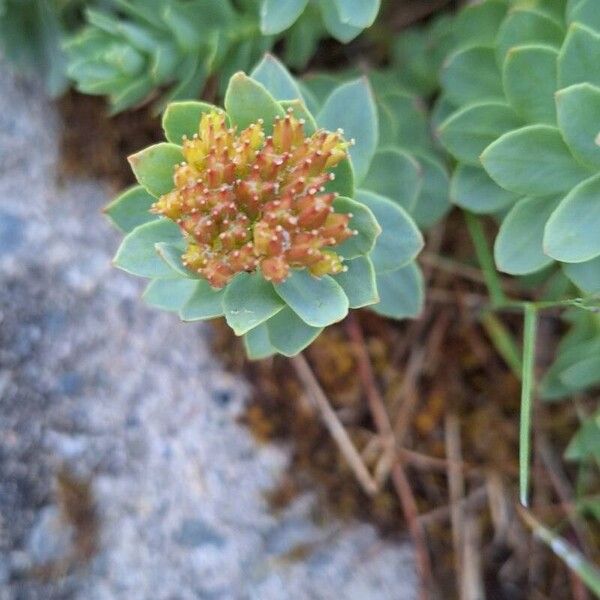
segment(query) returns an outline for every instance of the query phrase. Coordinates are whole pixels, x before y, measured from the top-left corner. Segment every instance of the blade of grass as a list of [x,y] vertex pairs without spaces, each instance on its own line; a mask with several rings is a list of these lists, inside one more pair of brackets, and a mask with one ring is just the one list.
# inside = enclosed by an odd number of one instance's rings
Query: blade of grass
[[473,243],[479,264],[481,268],[490,297],[491,303],[494,308],[501,306],[507,303],[507,299],[502,287],[501,281],[495,266],[494,259],[489,247],[482,224],[479,218],[471,212],[463,211],[469,233]]
[[519,447],[519,468],[520,490],[520,501],[523,506],[528,506],[528,492],[530,472],[530,464],[531,446],[530,442],[532,405],[535,383],[535,347],[537,328],[537,309],[533,303],[526,303],[524,309],[524,327],[522,373],[521,404]]
[[508,330],[496,315],[490,311],[485,311],[481,317],[481,323],[497,351],[517,378],[521,380],[522,372],[522,363],[519,349],[512,336]]
[[519,511],[523,519],[534,532],[536,536],[549,546],[556,555],[562,559],[571,570],[575,572],[596,596],[600,598],[600,569],[590,562],[574,547],[565,540],[540,523],[530,512],[520,507]]

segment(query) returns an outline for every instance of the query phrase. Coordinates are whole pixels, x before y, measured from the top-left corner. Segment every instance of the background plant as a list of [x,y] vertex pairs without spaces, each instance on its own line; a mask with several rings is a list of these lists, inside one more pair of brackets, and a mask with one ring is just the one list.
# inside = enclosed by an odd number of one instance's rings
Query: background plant
[[381,0],[365,0],[358,2],[354,0],[261,0],[260,17],[262,35],[275,35],[286,31],[286,40],[284,57],[286,64],[299,68],[304,67],[315,52],[318,42],[329,35],[342,43],[347,43],[373,24],[380,8]]
[[35,74],[43,78],[47,92],[52,96],[60,95],[68,86],[66,71],[67,58],[62,46],[68,34],[81,24],[81,9],[87,0],[1,0],[0,5],[0,48],[4,56],[19,69],[29,75]]
[[85,13],[87,24],[66,46],[69,56],[68,74],[75,81],[77,89],[85,93],[108,96],[114,113],[162,93],[156,104],[159,109],[169,100],[197,97],[211,76],[218,72],[220,81],[226,83],[233,72],[250,67],[273,42],[273,38],[260,36],[256,3],[250,2],[233,3],[228,0],[213,2],[174,0],[111,0],[101,7],[89,8]]
[[600,280],[600,245],[597,234],[599,204],[595,201],[600,152],[594,131],[597,127],[594,117],[600,93],[593,71],[585,67],[597,52],[597,35],[590,2],[572,3],[567,11],[558,3],[507,2],[490,0],[463,11],[463,24],[467,15],[478,35],[462,41],[462,46],[449,57],[441,73],[443,92],[441,103],[450,114],[439,126],[440,140],[458,161],[452,183],[452,196],[455,203],[476,213],[491,214],[503,211],[502,223],[494,250],[499,270],[515,275],[534,273],[559,260],[567,276],[586,293],[597,293]]

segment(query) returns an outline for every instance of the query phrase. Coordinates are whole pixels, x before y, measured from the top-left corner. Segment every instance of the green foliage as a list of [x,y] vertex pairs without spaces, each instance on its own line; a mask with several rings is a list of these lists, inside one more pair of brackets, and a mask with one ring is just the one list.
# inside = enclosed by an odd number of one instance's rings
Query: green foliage
[[460,206],[479,213],[493,213],[512,206],[512,210],[505,216],[495,248],[497,268],[511,274],[525,274],[537,271],[556,261],[562,262],[564,271],[586,294],[598,287],[588,275],[600,253],[598,204],[596,192],[600,158],[600,148],[597,143],[600,102],[600,36],[597,19],[591,19],[587,1],[572,2],[564,9],[562,3],[487,0],[476,7],[462,11],[456,21],[471,24],[467,29],[480,32],[475,38],[456,44],[440,75],[446,117],[438,128],[439,140],[458,162],[453,175],[452,200]]
[[[183,233],[174,222],[146,212],[154,200],[174,189],[173,168],[183,160],[180,143],[183,136],[190,137],[196,132],[202,113],[223,111],[206,103],[185,101],[168,105],[163,118],[163,125],[168,142],[158,143],[130,157],[130,162],[140,185],[124,193],[109,205],[107,212],[112,221],[127,234],[115,258],[115,265],[133,274],[152,279],[143,297],[150,305],[178,313],[186,322],[223,316],[236,335],[243,335],[249,356],[258,359],[278,352],[289,357],[298,353],[315,339],[323,328],[344,318],[350,308],[368,306],[381,313],[400,318],[414,316],[420,312],[423,299],[422,281],[414,260],[423,245],[422,236],[410,216],[402,207],[402,198],[386,198],[365,188],[355,192],[353,184],[365,185],[376,154],[379,127],[376,101],[365,78],[352,80],[331,89],[314,118],[307,108],[300,86],[277,60],[267,54],[250,76],[238,72],[232,77],[225,95],[226,116],[232,126],[241,129],[263,118],[265,128],[277,117],[282,117],[289,106],[298,108],[309,128],[315,126],[335,131],[340,125],[356,139],[349,158],[335,168],[333,186],[346,194],[335,199],[333,207],[336,212],[351,215],[350,226],[357,234],[339,245],[339,254],[346,259],[347,269],[337,274],[315,277],[305,269],[295,269],[281,284],[268,282],[258,271],[238,274],[221,290],[216,290],[182,263],[181,256],[185,249]],[[355,175],[354,162],[360,166]]]
[[170,100],[196,98],[212,74],[217,73],[226,82],[231,74],[240,69],[248,69],[272,43],[272,38],[260,36],[257,10],[253,3],[234,3],[229,0],[214,2],[174,0],[109,0],[96,9],[90,8],[86,11],[87,25],[73,37],[66,46],[69,57],[68,74],[75,82],[77,89],[88,94],[108,95],[113,112],[118,112],[148,99],[156,89],[167,90],[156,103],[158,109]]
[[0,48],[3,54],[19,71],[28,74],[35,74],[42,77],[48,94],[52,96],[60,95],[69,86],[65,71],[67,59],[62,47],[65,38],[79,23],[79,10],[87,0],[3,0],[0,4]]
[[310,30],[314,32],[310,39],[306,42],[313,46],[310,50],[303,49],[302,54],[312,54],[318,38],[315,33],[326,32],[339,41],[347,43],[361,33],[363,29],[370,27],[373,23],[380,9],[381,0],[261,0],[260,14],[261,18],[261,30],[264,35],[278,34],[292,27],[290,35],[294,37],[300,37],[302,31]]

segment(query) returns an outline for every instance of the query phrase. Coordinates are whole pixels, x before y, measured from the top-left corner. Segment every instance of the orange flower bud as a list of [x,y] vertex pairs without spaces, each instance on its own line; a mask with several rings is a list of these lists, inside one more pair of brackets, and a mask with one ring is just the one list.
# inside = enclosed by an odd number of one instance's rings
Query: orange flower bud
[[348,227],[350,216],[333,213],[334,194],[324,192],[324,187],[332,177],[328,170],[347,156],[348,143],[343,140],[340,132],[332,133],[320,130],[309,137],[305,137],[303,121],[295,118],[289,109],[284,118],[277,118],[273,126],[273,135],[265,137],[261,121],[251,125],[237,135],[235,129],[228,128],[226,114],[219,110],[202,114],[197,133],[192,139],[183,138],[184,161],[174,172],[174,189],[160,198],[153,206],[152,211],[178,222],[188,241],[188,247],[182,258],[187,267],[198,273],[216,288],[224,287],[236,273],[259,270],[267,280],[277,283],[285,280],[292,268],[308,268],[316,276],[339,273],[343,268],[342,261],[334,251],[322,249],[338,244],[353,233]]

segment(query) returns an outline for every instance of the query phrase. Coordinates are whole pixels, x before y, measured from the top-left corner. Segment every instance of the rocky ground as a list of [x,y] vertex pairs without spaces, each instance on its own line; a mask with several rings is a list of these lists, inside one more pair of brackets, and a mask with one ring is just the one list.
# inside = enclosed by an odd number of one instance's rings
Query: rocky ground
[[146,308],[139,300],[143,283],[110,267],[110,260],[119,238],[99,213],[110,193],[94,181],[56,182],[58,122],[54,110],[35,85],[14,78],[0,63],[0,600],[67,599],[98,600],[277,599],[411,599],[416,597],[411,547],[406,543],[381,541],[369,525],[331,523],[321,528],[311,521],[312,499],[305,495],[283,514],[271,514],[263,497],[289,459],[285,449],[258,445],[236,421],[247,393],[245,384],[223,371],[209,350],[206,328],[179,323],[175,317]]

